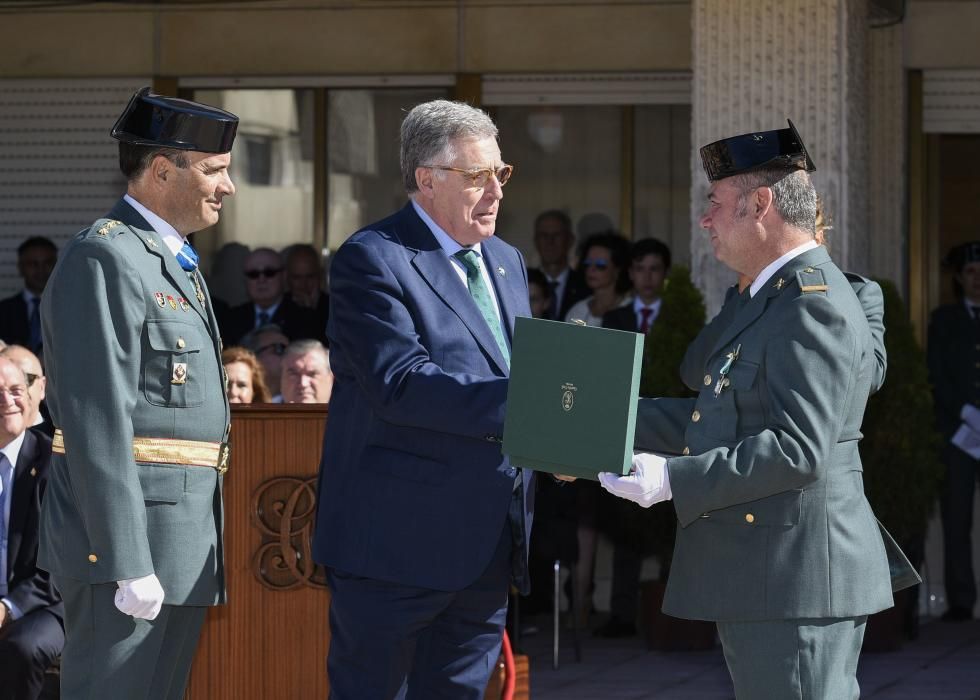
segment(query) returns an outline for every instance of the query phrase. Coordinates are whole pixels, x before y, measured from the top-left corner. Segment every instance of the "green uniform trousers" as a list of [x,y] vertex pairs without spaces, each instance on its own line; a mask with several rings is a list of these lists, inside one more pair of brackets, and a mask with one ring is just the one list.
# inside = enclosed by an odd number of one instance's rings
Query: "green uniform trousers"
[[133,700],[182,700],[207,608],[203,606],[164,606],[155,620],[138,620],[119,611],[114,604],[116,583],[92,585],[64,577],[56,577],[55,583],[63,596],[65,607],[66,644],[62,653],[61,700],[103,700],[110,698]]
[[838,619],[800,619],[748,622],[718,622],[717,627],[738,700],[857,700],[860,694],[856,676],[859,655],[863,641],[867,616]]

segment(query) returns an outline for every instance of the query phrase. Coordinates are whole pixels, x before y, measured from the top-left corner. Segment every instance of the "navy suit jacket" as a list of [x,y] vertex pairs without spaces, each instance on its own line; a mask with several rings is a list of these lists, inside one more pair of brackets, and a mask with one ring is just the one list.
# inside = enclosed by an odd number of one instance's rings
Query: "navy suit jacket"
[[[352,574],[410,586],[450,591],[463,589],[485,572],[505,527],[518,472],[500,452],[509,368],[477,306],[437,240],[409,203],[399,212],[354,234],[334,255],[330,275],[331,308],[328,326],[334,384],[323,446],[314,557],[321,564]],[[493,236],[480,243],[484,262],[492,278],[510,343],[515,316],[530,316],[525,266],[519,251]],[[523,531],[526,551],[533,507],[531,472],[523,473]]]
[[[278,325],[286,337],[291,341],[306,339],[323,340],[323,328],[318,326],[316,314],[313,310],[298,306],[289,296],[283,296],[279,305],[269,322]],[[219,315],[219,326],[223,341],[226,346],[239,344],[244,336],[255,328],[255,312],[253,302],[248,302],[231,308]]]
[[13,483],[13,495],[10,508],[7,569],[8,599],[16,605],[24,615],[40,609],[47,609],[61,621],[63,620],[63,606],[60,596],[50,580],[49,574],[37,567],[41,502],[47,482],[51,451],[51,442],[48,437],[33,430],[27,430],[14,470]]

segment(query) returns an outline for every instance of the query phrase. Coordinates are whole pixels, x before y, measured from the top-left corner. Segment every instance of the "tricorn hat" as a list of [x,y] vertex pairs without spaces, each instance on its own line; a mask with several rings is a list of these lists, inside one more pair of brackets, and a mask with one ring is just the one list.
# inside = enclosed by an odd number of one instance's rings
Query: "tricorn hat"
[[811,172],[815,171],[815,167],[792,121],[788,119],[789,128],[744,134],[724,139],[708,144],[700,149],[703,167],[708,178],[712,182],[735,175],[766,167],[777,167],[796,168]]
[[231,150],[238,126],[238,117],[224,110],[187,100],[163,96],[152,93],[149,87],[143,87],[135,93],[111,130],[111,136],[119,141],[138,145],[162,147],[211,153],[226,153]]
[[952,248],[941,262],[956,273],[961,272],[964,266],[969,263],[980,262],[980,240],[960,244]]

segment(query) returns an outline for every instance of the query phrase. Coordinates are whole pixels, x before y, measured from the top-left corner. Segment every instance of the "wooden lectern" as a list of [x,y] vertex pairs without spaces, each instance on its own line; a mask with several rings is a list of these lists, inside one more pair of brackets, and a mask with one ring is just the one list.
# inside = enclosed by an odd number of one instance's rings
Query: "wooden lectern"
[[[323,569],[314,565],[311,556],[311,538],[314,524],[316,484],[327,412],[325,405],[271,405],[235,406],[232,411],[231,462],[224,484],[224,552],[228,604],[209,609],[184,700],[269,700],[326,699],[329,692],[326,663],[329,646],[329,595]],[[527,657],[519,657],[517,698],[529,698]],[[486,698],[499,698],[502,680],[494,677]]]
[[326,668],[329,634],[328,613],[330,597],[322,568],[314,567],[309,549],[314,520],[316,482],[327,410],[325,405],[270,405],[234,406],[232,416],[230,467],[224,482],[224,548],[228,605],[210,608],[191,673],[185,700],[294,700],[300,698],[327,698],[329,689]]

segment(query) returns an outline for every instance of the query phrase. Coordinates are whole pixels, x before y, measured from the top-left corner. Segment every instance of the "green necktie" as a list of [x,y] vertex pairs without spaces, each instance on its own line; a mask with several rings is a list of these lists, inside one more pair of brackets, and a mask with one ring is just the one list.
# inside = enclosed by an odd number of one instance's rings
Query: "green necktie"
[[480,255],[471,249],[462,249],[453,255],[463,264],[466,271],[467,285],[470,294],[479,309],[508,365],[510,361],[509,349],[503,336],[500,319],[495,310],[493,302],[480,270]]

